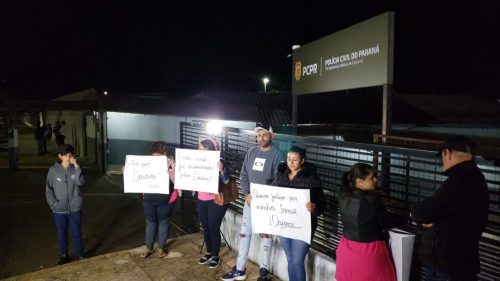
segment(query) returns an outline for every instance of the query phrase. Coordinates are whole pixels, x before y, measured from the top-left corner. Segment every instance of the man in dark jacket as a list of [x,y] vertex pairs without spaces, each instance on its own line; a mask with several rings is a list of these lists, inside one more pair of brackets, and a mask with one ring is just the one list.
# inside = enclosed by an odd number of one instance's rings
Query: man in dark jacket
[[474,143],[467,138],[456,136],[448,139],[440,152],[442,158],[444,173],[448,178],[432,197],[414,205],[412,212],[414,219],[422,225],[425,230],[422,235],[420,254],[422,262],[426,267],[426,280],[477,280],[477,274],[480,268],[479,259],[479,241],[488,221],[489,198],[487,186],[484,176],[479,169],[473,159]]
[[74,155],[74,149],[72,145],[67,144],[59,147],[59,161],[54,164],[49,170],[46,181],[46,200],[53,213],[53,218],[56,226],[58,243],[60,248],[61,257],[58,264],[63,264],[69,262],[68,249],[68,228],[71,229],[72,240],[75,251],[76,258],[80,259],[84,258],[81,227],[82,207],[82,194],[80,189],[85,182],[85,178],[79,165]]

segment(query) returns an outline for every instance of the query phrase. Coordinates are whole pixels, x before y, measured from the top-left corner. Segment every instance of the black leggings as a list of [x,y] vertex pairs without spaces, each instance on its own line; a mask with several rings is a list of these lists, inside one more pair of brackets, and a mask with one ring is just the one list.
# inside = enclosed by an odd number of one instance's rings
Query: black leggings
[[221,242],[220,227],[225,214],[228,207],[228,205],[219,206],[215,204],[213,200],[206,200],[206,201],[198,199],[197,202],[197,208],[198,216],[203,228],[204,232],[204,237],[206,244],[207,249],[207,253],[210,253],[218,257]]

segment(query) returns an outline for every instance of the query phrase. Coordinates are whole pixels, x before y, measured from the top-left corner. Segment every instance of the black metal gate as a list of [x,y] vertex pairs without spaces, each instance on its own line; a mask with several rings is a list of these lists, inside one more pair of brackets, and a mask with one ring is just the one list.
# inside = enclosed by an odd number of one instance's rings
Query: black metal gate
[[[327,207],[325,212],[320,218],[312,245],[317,250],[333,258],[342,233],[342,227],[337,209],[337,195],[342,183],[342,174],[350,168],[354,163],[363,162],[374,165],[377,169],[381,186],[387,195],[385,199],[389,212],[404,217],[408,215],[411,204],[421,201],[433,194],[445,178],[441,173],[441,161],[434,156],[436,152],[378,145],[354,143],[327,139],[275,134],[273,144],[285,153],[293,143],[307,149],[307,160],[315,164],[323,184]],[[480,280],[500,280],[500,210],[499,206],[500,168],[496,167],[479,157],[476,161],[486,177],[490,194],[490,209],[488,225],[480,242],[480,251],[481,267]],[[248,150],[257,144],[255,132],[225,127],[220,134],[210,137],[201,124],[181,123],[181,148],[197,148],[199,139],[205,137],[215,138],[221,145],[221,154],[239,185],[239,172],[244,158]],[[417,235],[415,243],[411,275],[411,280],[420,280],[423,276],[418,256],[419,232],[413,224],[407,223],[403,228]],[[233,211],[241,213],[244,203],[242,194],[230,207]],[[199,231],[199,225],[196,218],[187,219],[190,231]],[[194,198],[189,193],[183,197],[184,204],[194,204]],[[196,216],[195,212],[190,212],[189,217]]]

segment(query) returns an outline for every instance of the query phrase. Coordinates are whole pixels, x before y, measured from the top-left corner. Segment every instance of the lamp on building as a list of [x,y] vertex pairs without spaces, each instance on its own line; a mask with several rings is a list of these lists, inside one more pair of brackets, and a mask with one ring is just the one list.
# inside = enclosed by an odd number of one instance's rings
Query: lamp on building
[[221,133],[223,125],[221,121],[208,121],[210,122],[206,123],[206,132],[211,135],[214,136],[215,136]]
[[262,79],[262,80],[264,84],[264,92],[267,92],[267,85],[270,81],[269,78],[265,77]]

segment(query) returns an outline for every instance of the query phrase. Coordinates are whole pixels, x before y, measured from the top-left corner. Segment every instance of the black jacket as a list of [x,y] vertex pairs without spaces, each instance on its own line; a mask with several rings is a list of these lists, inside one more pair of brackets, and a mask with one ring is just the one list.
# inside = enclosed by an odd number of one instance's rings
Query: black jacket
[[389,239],[387,229],[392,225],[385,207],[377,191],[364,191],[360,189],[355,189],[352,194],[352,196],[348,196],[346,190],[342,188],[339,198],[339,206],[341,214],[343,227],[343,234],[347,239],[358,242],[370,242]]
[[473,161],[465,161],[450,168],[443,173],[449,177],[436,192],[433,196],[413,206],[412,215],[417,222],[424,223],[433,223],[433,227],[423,232],[421,240],[420,251],[421,260],[426,265],[448,273],[453,277],[464,275],[468,276],[479,272],[479,251],[478,246],[481,235],[487,223],[488,217],[489,202],[487,185],[484,176]]
[[316,175],[316,168],[314,164],[306,162],[303,163],[302,170],[298,172],[296,176],[290,181],[287,175],[291,172],[286,163],[282,162],[278,167],[278,173],[272,184],[274,186],[278,186],[299,189],[310,189],[310,202],[316,204],[316,208],[311,214],[311,235],[313,235],[317,225],[317,216],[321,215],[325,208],[323,189],[320,178]]

